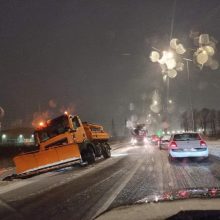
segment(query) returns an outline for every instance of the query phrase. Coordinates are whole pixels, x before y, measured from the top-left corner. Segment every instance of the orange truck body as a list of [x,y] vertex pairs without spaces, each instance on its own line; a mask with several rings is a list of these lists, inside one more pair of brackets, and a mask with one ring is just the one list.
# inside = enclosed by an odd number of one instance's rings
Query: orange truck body
[[[86,122],[82,123],[78,116],[64,115],[60,117],[62,124],[65,120],[65,130],[57,134],[54,134],[44,139],[40,136],[47,135],[52,127],[49,120],[46,126],[35,131],[35,138],[36,142],[39,146],[39,151],[31,152],[18,155],[13,158],[14,162],[16,166],[16,173],[20,174],[37,172],[39,171],[65,164],[78,162],[82,161],[82,154],[85,158],[87,147],[90,146],[90,150],[93,149],[95,154],[99,156],[101,151],[106,148],[109,137],[108,133],[104,131],[102,126],[94,124],[90,124]],[[59,131],[57,128],[55,131]]]
[[102,140],[107,140],[109,139],[109,135],[105,132],[104,133],[103,127],[99,125],[91,124],[84,122],[83,125],[87,138],[91,141]]

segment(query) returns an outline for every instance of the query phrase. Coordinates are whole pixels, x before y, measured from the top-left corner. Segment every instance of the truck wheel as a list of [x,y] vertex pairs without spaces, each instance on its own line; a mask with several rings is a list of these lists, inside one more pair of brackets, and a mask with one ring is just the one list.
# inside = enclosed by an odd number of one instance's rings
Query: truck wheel
[[96,150],[96,157],[101,157],[102,155],[102,146],[101,145],[97,145],[95,146]]
[[95,154],[93,148],[89,146],[87,149],[86,156],[86,161],[89,163],[87,164],[91,164],[95,163]]
[[111,150],[110,146],[106,143],[106,144],[102,146],[102,154],[105,159],[112,157],[111,156]]

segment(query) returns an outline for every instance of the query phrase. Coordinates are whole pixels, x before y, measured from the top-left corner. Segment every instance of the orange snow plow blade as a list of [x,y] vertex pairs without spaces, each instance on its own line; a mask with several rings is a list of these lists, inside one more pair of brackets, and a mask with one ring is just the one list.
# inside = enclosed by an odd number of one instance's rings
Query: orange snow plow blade
[[38,151],[22,154],[17,156],[13,159],[16,166],[16,173],[19,174],[38,171],[38,170],[42,170],[51,167],[70,162],[77,161],[81,160],[80,152],[77,144],[70,144],[68,145],[57,146],[55,147],[47,149],[49,150]]

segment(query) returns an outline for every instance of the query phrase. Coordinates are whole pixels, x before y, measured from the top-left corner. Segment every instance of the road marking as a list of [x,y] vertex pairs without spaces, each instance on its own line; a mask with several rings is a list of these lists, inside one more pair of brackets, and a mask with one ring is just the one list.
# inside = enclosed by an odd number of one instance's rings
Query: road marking
[[144,158],[141,159],[143,160],[139,160],[135,167],[134,167],[132,171],[130,171],[128,176],[125,179],[116,189],[113,193],[103,205],[96,213],[91,219],[94,219],[103,212],[108,209],[108,208],[112,203],[118,195],[131,179],[138,169],[143,162],[144,160]]

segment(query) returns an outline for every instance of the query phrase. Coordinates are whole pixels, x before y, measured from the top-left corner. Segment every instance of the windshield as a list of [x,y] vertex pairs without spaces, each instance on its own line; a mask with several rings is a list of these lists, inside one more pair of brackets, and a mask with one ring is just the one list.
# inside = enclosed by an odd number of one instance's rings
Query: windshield
[[34,134],[38,135],[40,142],[43,142],[60,134],[64,133],[69,126],[68,122],[68,118],[65,114],[64,116],[59,117],[55,119],[51,120],[47,123],[46,127],[43,128],[34,132],[36,133]]
[[[144,201],[149,196],[157,200],[171,191],[177,192],[194,188],[199,189],[204,188],[216,195],[215,191],[220,185],[220,0],[0,0],[0,220],[9,219],[42,219],[55,220],[63,219],[90,220],[106,210],[125,205],[132,205],[139,201]],[[175,204],[170,202],[170,211]]]

